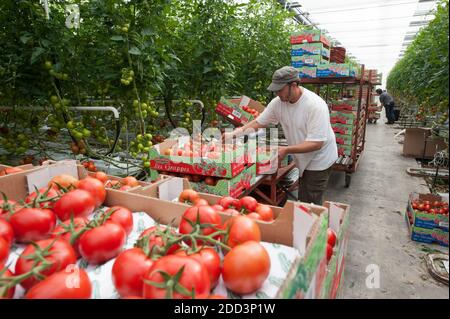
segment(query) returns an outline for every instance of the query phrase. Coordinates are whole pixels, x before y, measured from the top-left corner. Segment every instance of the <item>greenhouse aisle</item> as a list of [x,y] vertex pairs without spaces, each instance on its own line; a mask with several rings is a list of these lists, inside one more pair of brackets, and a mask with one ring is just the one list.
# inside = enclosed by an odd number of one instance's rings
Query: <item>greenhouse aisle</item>
[[[341,293],[341,298],[449,298],[448,287],[434,280],[427,271],[423,257],[427,246],[445,251],[443,247],[426,245],[409,240],[404,214],[409,193],[416,191],[428,192],[423,179],[409,176],[406,172],[407,167],[417,167],[416,160],[402,156],[402,145],[395,140],[394,135],[399,131],[384,124],[385,119],[381,118],[377,124],[368,124],[367,131],[366,148],[357,171],[353,175],[350,188],[344,189],[344,174],[336,172],[332,176],[325,199],[351,204],[351,212],[349,228],[349,242],[347,250],[344,280]],[[380,287],[371,289],[366,286],[366,279],[373,270],[370,265],[378,265],[380,272]]]

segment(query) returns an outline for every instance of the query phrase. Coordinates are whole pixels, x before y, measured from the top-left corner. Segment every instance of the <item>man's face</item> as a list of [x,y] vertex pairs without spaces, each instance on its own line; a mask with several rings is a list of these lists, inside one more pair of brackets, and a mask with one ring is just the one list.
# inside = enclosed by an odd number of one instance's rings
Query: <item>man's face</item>
[[276,92],[276,94],[280,99],[283,102],[289,102],[290,94],[289,89],[290,85],[285,85],[282,89]]

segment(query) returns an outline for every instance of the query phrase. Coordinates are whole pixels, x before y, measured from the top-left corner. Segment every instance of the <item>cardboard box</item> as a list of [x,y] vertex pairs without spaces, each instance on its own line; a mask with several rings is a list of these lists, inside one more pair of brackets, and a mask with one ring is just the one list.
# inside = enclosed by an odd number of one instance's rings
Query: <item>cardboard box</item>
[[446,149],[447,145],[442,137],[432,137],[431,135],[432,133],[430,128],[405,128],[405,136],[403,146],[403,155],[408,157],[425,158],[433,158],[436,152]]
[[333,124],[339,123],[342,124],[355,124],[357,119],[357,112],[349,111],[331,111],[330,114],[330,122]]
[[193,189],[199,192],[213,194],[221,196],[231,196],[237,198],[248,189],[256,182],[256,165],[252,165],[248,167],[238,175],[230,179],[222,179],[218,181],[217,185],[213,186],[208,185],[203,182],[198,183],[190,182]]
[[296,68],[300,68],[305,66],[314,67],[327,61],[320,55],[303,55],[301,56],[292,56],[292,63],[291,61],[292,66]]
[[346,77],[355,76],[355,72],[350,64],[328,63],[322,63],[324,64],[319,64],[317,67],[317,77]]
[[323,57],[327,60],[329,60],[330,55],[330,51],[321,43],[306,43],[304,44],[297,44],[292,46],[291,55],[292,56],[316,55],[319,55]]
[[318,77],[316,75],[317,68],[315,67],[301,67],[296,69],[299,71],[299,77],[302,78],[314,78]]
[[356,130],[356,126],[355,126],[352,124],[346,124],[336,123],[332,123],[332,128],[335,133],[347,135],[353,135],[354,131]]
[[248,106],[254,109],[260,113],[264,111],[265,107],[260,102],[253,100],[246,96],[241,96],[243,97],[229,99],[222,97],[217,106],[215,110],[218,114],[222,116],[236,126],[242,126],[255,119],[253,115],[247,112],[242,109],[243,106]]
[[351,146],[354,144],[355,140],[355,136],[353,135],[347,135],[343,134],[335,133],[336,141],[337,144],[343,145],[347,145]]
[[232,152],[222,152],[220,159],[212,159],[201,157],[197,158],[193,158],[181,156],[168,155],[164,155],[164,151],[170,149],[175,145],[177,145],[178,141],[168,139],[162,143],[152,147],[149,152],[149,157],[151,172],[151,180],[156,180],[158,175],[157,171],[164,171],[185,174],[192,174],[208,176],[214,176],[222,178],[233,178],[242,172],[245,168],[245,147],[239,147]]
[[449,219],[448,215],[436,214],[431,214],[424,211],[414,210],[412,206],[413,201],[418,200],[425,201],[429,201],[432,203],[436,201],[444,201],[448,203],[448,200],[445,199],[438,195],[432,194],[427,194],[411,193],[408,200],[407,211],[412,218],[413,224],[418,227],[422,228],[433,229],[438,228],[448,232],[449,228]]
[[[325,207],[300,203],[289,202],[283,208],[272,207],[277,218],[271,223],[257,221],[261,230],[262,241],[272,243],[280,244],[296,248],[300,255],[292,264],[286,265],[289,269],[289,275],[282,279],[281,287],[277,294],[277,298],[284,298],[305,297],[306,289],[310,286],[312,275],[316,273],[319,268],[320,261],[324,259],[326,239],[326,230],[328,223],[328,211]],[[179,223],[184,212],[189,206],[185,204],[172,202],[151,197],[138,193],[121,192],[114,190],[107,190],[105,206],[123,205],[135,212],[145,212],[156,221],[163,224],[171,224],[176,227]],[[80,165],[70,164],[66,162],[39,168],[39,175],[29,176],[28,180],[37,182],[41,184],[47,184],[51,177],[62,173],[69,174],[76,174],[80,178],[87,176],[86,170]],[[0,191],[11,194],[10,198],[14,200],[21,200],[28,194],[27,189],[32,188],[27,183],[26,179],[22,179],[18,176],[11,175],[6,178],[7,182],[0,182]],[[202,194],[212,205],[221,197],[206,194]],[[161,181],[156,184],[147,187],[147,189],[154,188],[169,181]],[[231,217],[221,214],[223,222]]]
[[290,37],[291,44],[299,44],[307,42],[309,43],[320,42],[329,47],[331,46],[330,39],[329,37],[324,34],[322,30],[314,29],[310,30],[304,30],[299,32],[295,32],[291,34],[291,39]]
[[265,151],[257,151],[256,168],[256,175],[268,175],[275,174],[278,170],[280,168],[288,165],[288,159],[287,155],[280,163],[278,160],[278,149],[268,149]]
[[[16,174],[23,174],[24,172],[32,170],[37,168],[39,166],[35,166],[31,164],[24,164],[26,165],[13,166],[22,170],[22,172],[13,173]],[[7,168],[12,168],[12,166],[1,164],[0,165],[0,171],[1,171]],[[0,176],[0,179],[4,177],[5,176]],[[10,175],[9,173],[8,177]]]
[[418,227],[413,224],[408,220],[413,217],[408,210],[405,215],[405,219],[407,223],[409,232],[412,240],[419,242],[432,244],[435,243],[445,247],[449,247],[449,235],[448,231],[443,230],[439,228],[435,228],[433,229]]
[[337,145],[338,149],[338,155],[341,156],[345,155],[348,156],[352,156],[352,154],[353,146],[347,145],[339,145],[341,144]]

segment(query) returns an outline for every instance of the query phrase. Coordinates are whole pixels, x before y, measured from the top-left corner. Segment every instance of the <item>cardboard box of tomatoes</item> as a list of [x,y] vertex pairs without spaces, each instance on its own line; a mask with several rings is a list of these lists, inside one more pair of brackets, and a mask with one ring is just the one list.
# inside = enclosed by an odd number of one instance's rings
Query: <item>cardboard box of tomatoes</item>
[[187,174],[207,176],[214,176],[220,178],[233,178],[245,170],[245,158],[246,154],[244,146],[240,146],[224,145],[222,151],[221,146],[211,143],[209,145],[192,143],[188,140],[185,141],[169,139],[152,147],[149,152],[149,159],[151,171],[151,179],[154,180],[158,177],[158,171],[165,175],[165,172],[171,172],[179,174]]
[[306,30],[299,32],[295,32],[291,34],[290,40],[291,44],[295,44],[310,43],[320,42],[324,44],[325,46],[330,47],[331,43],[329,37],[322,32],[324,31],[315,29],[313,30]]
[[345,266],[345,257],[349,239],[348,226],[349,222],[350,206],[342,203],[326,202],[323,205],[328,208],[329,214],[328,245],[332,246],[331,252],[332,252],[331,258],[328,263],[327,273],[324,285],[323,284],[322,298],[335,299],[337,296],[342,283]]
[[[279,297],[284,298],[305,297],[308,289],[312,284],[310,280],[317,270],[319,263],[324,259],[326,239],[326,230],[328,223],[327,208],[308,204],[288,202],[284,208],[272,207],[276,218],[271,222],[256,221],[261,230],[261,242],[288,246],[297,249],[300,254],[294,259],[285,255],[287,250],[279,248],[278,253],[270,255],[274,262],[284,272],[278,273],[270,273],[266,283],[280,288],[271,296],[262,293],[259,297]],[[110,189],[106,191],[104,205],[108,207],[119,205],[127,208],[133,212],[144,212],[156,222],[167,225],[180,226],[181,218],[190,206],[184,203],[167,201],[137,193],[123,192]],[[51,176],[58,174],[75,174],[80,178],[88,176],[86,170],[80,165],[56,163],[45,167],[41,167],[39,172],[33,172],[25,180],[13,175],[7,177],[8,182],[0,184],[0,190],[10,194],[10,200],[20,200],[24,198],[36,183],[46,186]],[[111,269],[115,262],[112,258],[98,266],[80,263],[80,267],[88,272],[89,278],[83,278],[83,285],[90,281],[92,292],[88,297],[94,296],[105,298],[105,287],[112,287]],[[145,220],[139,217],[130,234],[142,231],[149,225]],[[206,194],[200,194],[210,205],[217,204],[220,197]],[[229,220],[232,216],[220,213],[222,221]],[[119,294],[112,292],[108,297],[117,298]],[[148,188],[163,184],[169,181],[161,181]],[[138,239],[129,237],[130,243],[125,246],[131,249],[132,239]],[[84,250],[80,250],[83,258],[88,253]],[[250,207],[252,201],[241,204]],[[39,179],[43,176],[47,176],[47,179]],[[133,266],[126,270],[131,271]],[[272,245],[274,249],[276,249],[276,245]],[[36,293],[36,289],[32,292]]]
[[[321,291],[320,287],[326,274],[326,260],[325,253],[327,237],[326,230],[328,223],[328,210],[321,207],[288,201],[284,207],[266,206],[270,207],[273,214],[273,220],[269,222],[257,220],[263,236],[270,242],[297,248],[303,257],[295,261],[292,265],[288,266],[289,272],[288,278],[284,282],[276,296],[283,298],[319,298]],[[172,178],[158,183],[149,187],[140,189],[136,192],[143,196],[154,198],[156,197],[164,201],[173,202],[181,190],[190,190],[190,184],[186,179]],[[212,205],[220,203],[223,197],[215,195],[201,193],[200,197]],[[314,226],[314,235],[303,236],[308,232],[302,227],[312,227],[317,216],[320,216],[320,222]],[[219,212],[224,219],[229,219],[230,215],[225,212]]]
[[15,174],[25,174],[23,173],[37,168],[39,167],[34,165],[30,164],[21,165],[13,167],[12,166],[0,164],[0,178],[1,178],[8,175]]
[[242,126],[255,119],[259,114],[263,112],[265,108],[260,102],[253,100],[246,96],[242,96],[238,98],[226,98],[222,97],[219,102],[217,106],[215,111],[229,121],[236,126]]
[[449,242],[448,223],[448,201],[444,200],[441,196],[432,194],[424,194],[412,193],[410,195],[406,211],[405,217],[412,240],[427,243],[436,243],[442,246],[448,247]]

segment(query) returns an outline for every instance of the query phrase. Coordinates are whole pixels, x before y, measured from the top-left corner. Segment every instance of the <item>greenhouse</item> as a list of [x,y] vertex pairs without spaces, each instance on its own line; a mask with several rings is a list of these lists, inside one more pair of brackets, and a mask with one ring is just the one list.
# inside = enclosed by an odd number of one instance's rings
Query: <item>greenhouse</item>
[[[282,315],[275,299],[448,299],[449,107],[449,0],[358,0],[326,1],[298,0],[1,0],[0,13],[0,299],[209,299],[261,301],[250,313]],[[191,314],[197,309],[177,302],[174,314]]]

